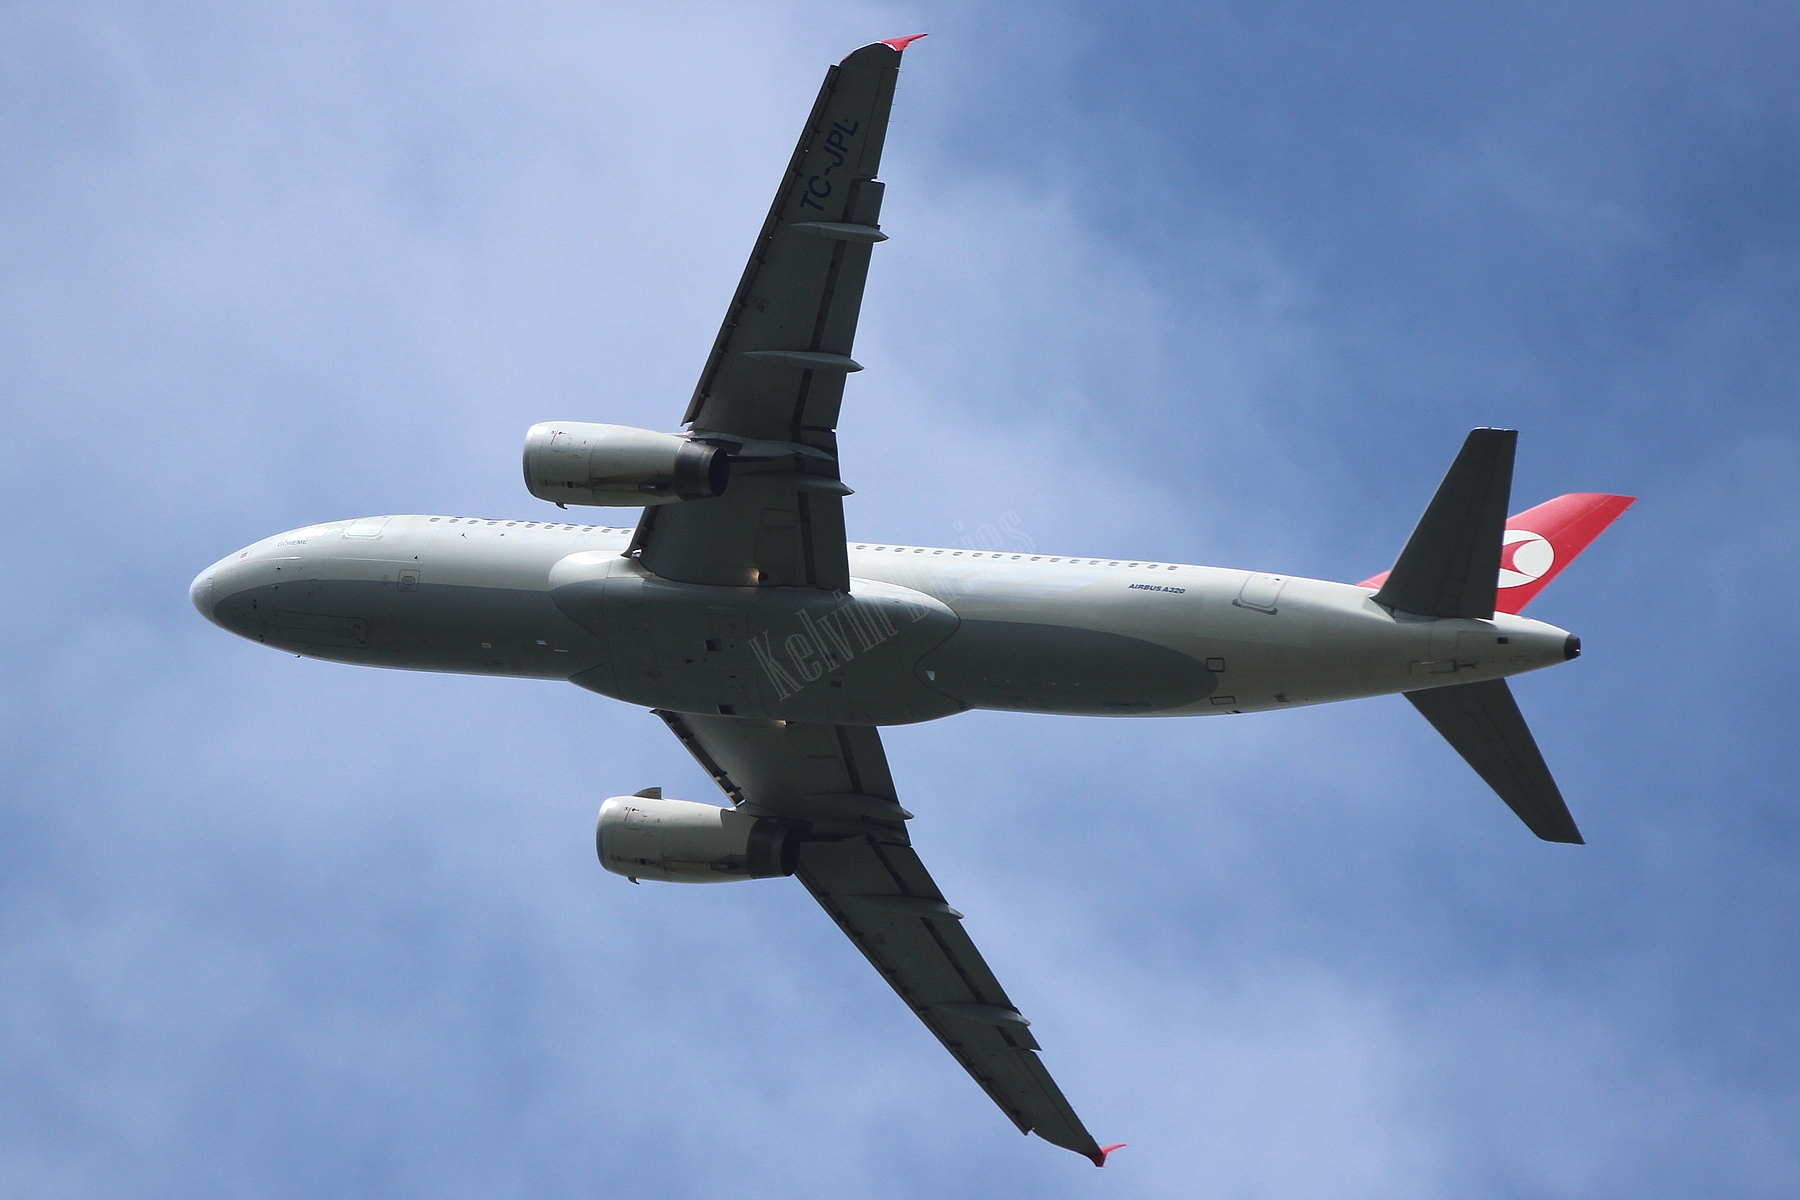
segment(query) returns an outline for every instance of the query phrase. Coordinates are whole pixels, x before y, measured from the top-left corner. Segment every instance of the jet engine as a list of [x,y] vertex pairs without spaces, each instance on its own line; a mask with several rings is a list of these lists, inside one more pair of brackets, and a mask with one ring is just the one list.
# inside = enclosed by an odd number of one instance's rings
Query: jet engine
[[535,425],[527,433],[522,464],[528,490],[538,498],[561,504],[632,507],[715,497],[725,492],[731,463],[725,450],[678,435],[618,425],[546,422]]
[[705,883],[789,876],[797,869],[800,846],[799,830],[790,822],[706,804],[649,796],[608,798],[600,808],[596,834],[597,852],[604,869],[630,878],[672,882]]

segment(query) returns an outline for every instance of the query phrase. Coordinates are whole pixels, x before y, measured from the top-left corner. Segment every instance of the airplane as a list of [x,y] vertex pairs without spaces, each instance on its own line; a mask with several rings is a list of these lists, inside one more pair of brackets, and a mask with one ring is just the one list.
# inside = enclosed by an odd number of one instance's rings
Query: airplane
[[[1245,714],[1402,693],[1541,840],[1583,841],[1505,680],[1577,657],[1579,638],[1520,611],[1632,503],[1633,497],[1571,493],[1508,517],[1517,431],[1473,429],[1390,570],[1356,584],[1171,562],[847,540],[837,430],[866,274],[881,231],[879,164],[901,57],[916,35],[866,45],[829,69],[676,433],[583,422],[543,422],[528,430],[522,462],[527,491],[562,511],[549,521],[399,514],[327,522],[267,537],[202,570],[189,589],[194,607],[224,630],[295,655],[364,666],[557,680],[653,711],[721,789],[728,806],[664,797],[658,787],[606,799],[598,813],[595,848],[605,870],[632,879],[695,884],[796,876],[896,992],[1018,1128],[1105,1165],[1106,1155],[1042,1064],[1036,1039],[914,851],[878,730],[979,709],[1118,717]],[[634,526],[568,522],[568,505],[642,509]]]

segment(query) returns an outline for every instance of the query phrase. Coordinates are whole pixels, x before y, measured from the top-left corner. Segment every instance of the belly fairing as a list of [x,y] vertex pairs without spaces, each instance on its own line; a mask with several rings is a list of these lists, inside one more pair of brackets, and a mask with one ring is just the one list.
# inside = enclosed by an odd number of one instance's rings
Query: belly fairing
[[953,634],[958,620],[948,607],[929,596],[889,584],[856,580],[848,597],[795,588],[718,587],[670,582],[614,554],[573,554],[557,564],[550,574],[550,595],[561,611],[604,643],[603,663],[572,679],[583,687],[631,703],[688,712],[852,724],[905,724],[961,712],[967,705],[932,688],[913,670],[918,660]]

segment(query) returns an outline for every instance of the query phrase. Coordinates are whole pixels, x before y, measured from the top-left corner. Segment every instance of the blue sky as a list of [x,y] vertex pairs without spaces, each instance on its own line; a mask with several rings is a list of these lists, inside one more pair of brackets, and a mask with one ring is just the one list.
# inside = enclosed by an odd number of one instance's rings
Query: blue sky
[[[1794,685],[1800,285],[1800,17],[1776,4],[961,6],[957,5],[10,4],[0,15],[0,489],[9,519],[0,801],[0,1192],[34,1196],[687,1196],[1755,1197],[1790,1194],[1800,1173]],[[1517,507],[1577,489],[1643,498],[1531,611],[1584,637],[1584,658],[1515,687],[1591,845],[1535,843],[1402,700],[1185,723],[974,714],[886,735],[919,848],[1046,1047],[1045,1060],[1101,1140],[1131,1143],[1104,1172],[1012,1130],[794,884],[634,888],[598,870],[590,827],[601,798],[651,785],[703,800],[716,793],[653,717],[563,685],[366,671],[270,654],[201,622],[184,595],[197,569],[271,531],[383,511],[536,516],[515,466],[526,426],[565,417],[668,427],[678,418],[823,68],[860,43],[927,28],[907,56],[883,169],[889,193],[842,430],[852,535],[947,545],[1004,521],[1047,551],[1124,554],[1357,580],[1388,565],[1468,427],[1520,428]]]

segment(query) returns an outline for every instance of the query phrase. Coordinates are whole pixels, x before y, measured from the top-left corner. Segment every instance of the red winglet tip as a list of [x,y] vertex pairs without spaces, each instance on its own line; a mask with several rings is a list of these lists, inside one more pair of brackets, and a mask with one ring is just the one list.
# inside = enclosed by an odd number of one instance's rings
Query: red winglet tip
[[1125,1148],[1125,1143],[1111,1145],[1100,1147],[1096,1153],[1089,1156],[1096,1166],[1103,1168],[1109,1155],[1118,1149]]
[[891,39],[884,39],[880,43],[893,49],[897,52],[904,52],[908,45],[915,41],[928,35],[925,32]]

